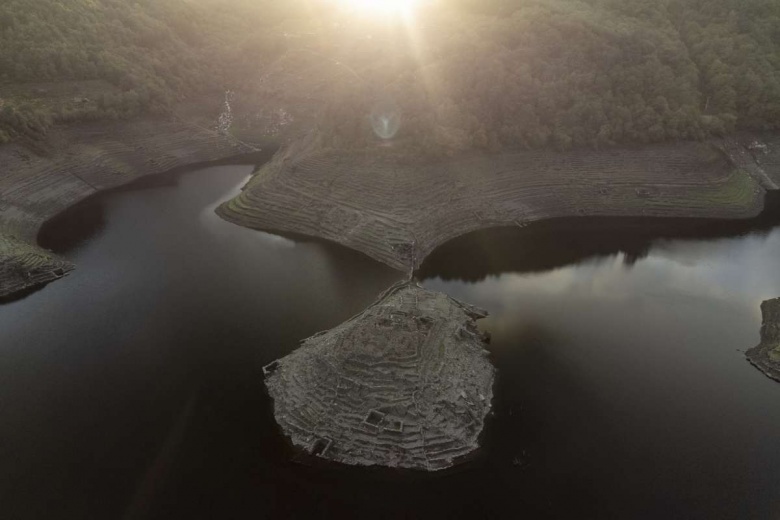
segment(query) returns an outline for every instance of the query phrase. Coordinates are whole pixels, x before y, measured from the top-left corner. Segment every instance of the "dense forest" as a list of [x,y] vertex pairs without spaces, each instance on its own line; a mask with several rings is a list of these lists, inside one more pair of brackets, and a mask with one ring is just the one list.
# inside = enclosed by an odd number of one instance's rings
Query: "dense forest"
[[[268,70],[294,68],[300,81],[315,85],[321,111],[320,126],[327,143],[338,148],[362,147],[376,139],[369,116],[379,108],[402,122],[396,141],[428,151],[498,150],[514,148],[605,146],[617,143],[696,139],[728,133],[740,128],[773,129],[780,127],[780,1],[765,0],[441,0],[420,11],[414,21],[358,19],[339,14],[328,0],[306,2],[257,0],[6,0],[0,7],[0,142],[22,136],[41,138],[52,123],[101,118],[126,118],[149,112],[163,112],[198,93],[228,89],[253,95],[283,95],[303,86],[270,81]],[[45,84],[93,81],[107,86],[89,103],[40,103],[35,98],[47,96]]]
[[[107,118],[127,118],[146,112],[166,111],[178,101],[201,92],[224,88],[239,80],[248,59],[254,64],[269,60],[283,51],[283,39],[274,34],[274,27],[291,12],[293,4],[232,0],[225,2],[213,0],[5,0],[0,5],[0,143],[19,136],[41,138],[52,123]],[[69,95],[91,93],[89,98]],[[74,84],[76,89],[63,89]]]
[[[339,57],[373,81],[368,88],[357,88],[335,108],[329,119],[337,129],[326,133],[340,145],[359,144],[369,135],[357,115],[369,112],[378,92],[397,103],[407,122],[399,135],[426,149],[488,149],[589,146],[596,147],[616,143],[695,139],[731,132],[738,128],[770,129],[780,127],[780,2],[769,0],[586,0],[493,1],[462,0],[435,20],[437,25],[426,29],[424,56],[408,60],[391,60],[386,48],[399,49],[398,42],[362,59],[371,66],[361,67],[359,58]],[[355,113],[349,113],[358,100],[365,104]]]

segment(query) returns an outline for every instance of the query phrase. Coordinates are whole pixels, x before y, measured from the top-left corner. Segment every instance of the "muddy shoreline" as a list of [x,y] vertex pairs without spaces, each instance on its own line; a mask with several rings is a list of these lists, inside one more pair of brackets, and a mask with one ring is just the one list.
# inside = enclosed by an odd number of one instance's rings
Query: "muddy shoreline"
[[[549,152],[522,152],[483,157],[470,157],[411,165],[392,149],[385,146],[355,154],[323,149],[314,133],[291,142],[259,170],[239,197],[218,207],[218,215],[234,223],[261,230],[321,238],[348,246],[405,273],[417,269],[433,250],[451,239],[481,229],[528,223],[551,218],[587,216],[748,219],[762,212],[765,192],[780,185],[780,135],[743,135],[707,143],[681,143],[599,151]],[[43,222],[87,197],[128,183],[140,177],[192,165],[226,159],[254,151],[241,142],[227,138],[194,123],[167,118],[73,126],[54,132],[46,155],[39,155],[16,143],[0,147],[0,163],[4,164],[0,185],[0,298],[7,299],[62,277],[75,267],[38,246],[35,239]],[[766,150],[757,151],[750,146],[757,140],[768,144]]]
[[780,179],[780,135],[763,135],[769,151],[758,156],[749,148],[754,136],[701,143],[681,143],[599,151],[547,152],[522,152],[412,163],[387,146],[352,154],[324,149],[313,134],[285,148],[258,171],[239,196],[217,208],[219,215],[233,223],[265,231],[294,233],[327,239],[357,250],[402,272],[415,271],[432,251],[449,240],[476,230],[511,225],[523,226],[535,221],[565,217],[668,217],[734,220],[753,218],[763,211],[765,192],[775,190]]
[[[302,234],[342,243],[412,277],[428,255],[449,240],[481,229],[512,225],[524,227],[534,222],[570,217],[652,217],[749,221],[763,212],[768,194],[778,189],[780,154],[756,157],[748,144],[731,141],[680,144],[594,152],[538,153],[530,152],[432,162],[410,162],[386,147],[350,154],[323,149],[314,133],[281,151],[255,174],[237,197],[219,206],[216,213],[234,223],[265,231]],[[445,307],[424,315],[430,324],[452,322],[456,325],[421,331],[419,294],[405,302],[384,296],[355,319],[308,340],[296,351],[266,367],[266,385],[273,399],[276,422],[295,447],[315,456],[351,465],[378,465],[430,471],[451,467],[479,448],[478,437],[491,404],[465,414],[459,407],[492,397],[492,379],[479,356],[469,355],[469,345],[457,344],[459,326]],[[433,343],[460,361],[452,364],[460,369],[430,381],[418,364]],[[404,356],[406,366],[398,367],[396,350],[412,345],[415,356]],[[428,395],[427,412],[421,414],[417,395]],[[457,390],[460,384],[481,389],[470,394]],[[473,419],[465,429],[458,419],[466,414]],[[426,293],[425,299],[447,298],[442,294]],[[385,307],[385,314],[374,314],[372,310]],[[420,372],[420,382],[408,376]]]
[[37,235],[44,222],[84,199],[104,191],[124,185],[143,176],[158,174],[183,167],[208,163],[258,153],[258,148],[226,137],[195,124],[168,118],[109,123],[96,123],[56,129],[45,144],[45,150],[36,153],[17,142],[0,147],[0,162],[3,166],[0,178],[0,299],[8,301],[65,275],[76,267],[37,245]]
[[413,282],[400,282],[391,287],[363,312],[340,325],[303,341],[300,347],[287,356],[266,366],[266,385],[273,399],[276,421],[294,446],[314,456],[351,465],[388,467],[432,471],[445,469],[461,462],[479,448],[479,438],[492,403],[494,370],[484,346],[486,336],[477,329],[476,321],[488,315],[485,311],[438,293],[425,290]]

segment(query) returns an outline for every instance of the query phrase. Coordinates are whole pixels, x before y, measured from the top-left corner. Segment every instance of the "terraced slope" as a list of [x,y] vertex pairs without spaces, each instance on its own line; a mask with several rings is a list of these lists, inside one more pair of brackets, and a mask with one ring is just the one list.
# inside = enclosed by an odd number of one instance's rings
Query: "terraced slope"
[[66,208],[94,193],[124,184],[143,175],[163,172],[176,167],[228,157],[249,151],[217,134],[194,126],[167,120],[141,120],[133,122],[89,125],[69,128],[51,137],[53,149],[46,155],[37,155],[20,145],[12,144],[0,147],[0,269],[0,298],[56,278],[50,273],[69,270],[73,267],[34,245],[36,236],[42,223]]
[[0,302],[4,295],[24,291],[60,278],[73,269],[73,265],[47,252],[12,237],[0,234]]
[[750,362],[752,364],[767,376],[780,382],[780,298],[764,301],[761,306],[763,321],[761,329],[761,343],[755,347],[746,352],[746,356]]
[[375,465],[424,470],[436,470],[452,466],[476,449],[485,417],[491,405],[494,370],[483,347],[483,338],[474,321],[485,316],[485,312],[454,300],[443,294],[427,291],[412,283],[403,283],[392,287],[365,311],[340,326],[306,340],[298,350],[266,367],[266,385],[274,401],[276,420],[295,446],[326,459],[354,465]]
[[764,190],[752,175],[710,144],[690,143],[604,151],[530,152],[478,157],[410,165],[390,149],[379,147],[360,153],[345,154],[319,149],[315,138],[299,142],[280,153],[257,174],[238,197],[222,205],[217,212],[226,219],[256,229],[297,233],[321,237],[349,246],[402,271],[418,267],[431,251],[451,238],[482,228],[506,225],[523,225],[534,220],[568,216],[616,216],[746,218],[757,215],[762,210]]

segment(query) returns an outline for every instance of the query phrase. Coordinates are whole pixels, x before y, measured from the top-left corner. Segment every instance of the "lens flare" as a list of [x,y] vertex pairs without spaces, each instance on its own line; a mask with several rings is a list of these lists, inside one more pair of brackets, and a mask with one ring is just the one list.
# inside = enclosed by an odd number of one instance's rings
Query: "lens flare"
[[376,104],[373,109],[370,115],[370,119],[372,127],[376,135],[384,140],[389,140],[395,137],[401,126],[401,113],[397,104],[391,101],[386,100]]

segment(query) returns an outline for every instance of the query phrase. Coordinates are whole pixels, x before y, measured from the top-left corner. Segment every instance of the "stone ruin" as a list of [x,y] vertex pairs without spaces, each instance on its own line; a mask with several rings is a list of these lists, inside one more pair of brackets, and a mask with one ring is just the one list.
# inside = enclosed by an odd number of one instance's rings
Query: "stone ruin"
[[486,312],[442,294],[424,290],[413,282],[394,285],[365,311],[333,329],[305,340],[299,349],[265,367],[266,385],[273,400],[276,421],[295,446],[315,456],[346,464],[369,466],[374,465],[432,471],[450,467],[479,448],[478,440],[491,405],[494,370],[484,346],[486,336],[477,329],[475,321],[486,316]]

